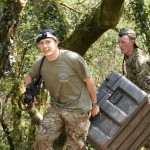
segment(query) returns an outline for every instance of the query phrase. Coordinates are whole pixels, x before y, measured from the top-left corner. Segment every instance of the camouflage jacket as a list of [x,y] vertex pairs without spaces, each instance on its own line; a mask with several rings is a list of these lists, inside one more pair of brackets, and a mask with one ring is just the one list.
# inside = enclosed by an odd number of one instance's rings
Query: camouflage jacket
[[144,53],[143,51],[138,48],[135,48],[131,56],[127,57],[128,56],[125,56],[125,60],[126,70],[127,78],[130,80],[143,90],[147,92],[148,93],[150,93],[150,57],[149,55]]

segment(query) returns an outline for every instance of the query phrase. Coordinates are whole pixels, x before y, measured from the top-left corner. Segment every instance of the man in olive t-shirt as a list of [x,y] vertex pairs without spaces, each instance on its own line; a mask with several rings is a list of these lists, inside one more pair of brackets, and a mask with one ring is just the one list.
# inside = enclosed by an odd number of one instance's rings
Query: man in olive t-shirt
[[[62,50],[58,48],[58,40],[55,32],[51,29],[47,29],[41,31],[37,37],[38,46],[41,52],[45,57],[42,65],[40,73],[45,82],[46,86],[50,93],[51,97],[51,106],[48,110],[41,124],[36,140],[36,150],[53,150],[53,144],[59,136],[64,129],[66,133],[66,150],[82,150],[86,149],[86,140],[90,124],[89,120],[90,114],[94,117],[99,112],[99,108],[97,104],[96,91],[96,87],[87,65],[83,58],[79,55],[77,53],[66,50]],[[34,78],[36,78],[39,74],[39,68],[42,60],[42,56],[34,62],[31,68],[25,78],[26,85],[30,84]]]

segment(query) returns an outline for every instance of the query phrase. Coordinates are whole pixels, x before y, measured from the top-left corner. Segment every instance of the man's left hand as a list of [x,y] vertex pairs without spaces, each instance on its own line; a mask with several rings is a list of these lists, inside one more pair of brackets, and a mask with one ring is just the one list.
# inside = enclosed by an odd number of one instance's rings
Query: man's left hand
[[93,118],[94,117],[100,112],[100,109],[98,105],[96,105],[92,106],[91,114]]

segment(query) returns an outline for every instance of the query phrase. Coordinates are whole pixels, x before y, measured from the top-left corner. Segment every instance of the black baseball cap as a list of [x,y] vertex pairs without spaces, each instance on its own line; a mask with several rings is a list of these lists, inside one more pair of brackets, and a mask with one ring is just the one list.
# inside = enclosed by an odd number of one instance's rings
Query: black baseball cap
[[36,42],[39,43],[40,41],[40,40],[48,38],[51,38],[55,40],[58,40],[57,36],[54,30],[50,29],[44,29],[46,30],[42,30],[41,33],[40,31],[36,38]]

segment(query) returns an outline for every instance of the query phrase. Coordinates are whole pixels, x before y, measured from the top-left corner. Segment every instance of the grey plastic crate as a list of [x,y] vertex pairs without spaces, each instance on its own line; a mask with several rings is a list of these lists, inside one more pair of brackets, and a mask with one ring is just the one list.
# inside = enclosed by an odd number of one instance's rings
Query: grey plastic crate
[[113,71],[106,79],[103,83],[98,90],[97,99],[98,97],[98,104],[101,109],[101,113],[95,117],[91,119],[91,125],[89,131],[87,140],[95,149],[100,150],[137,150],[141,148],[146,142],[146,141],[150,135],[150,105],[147,94],[130,81],[125,77],[118,73]]

